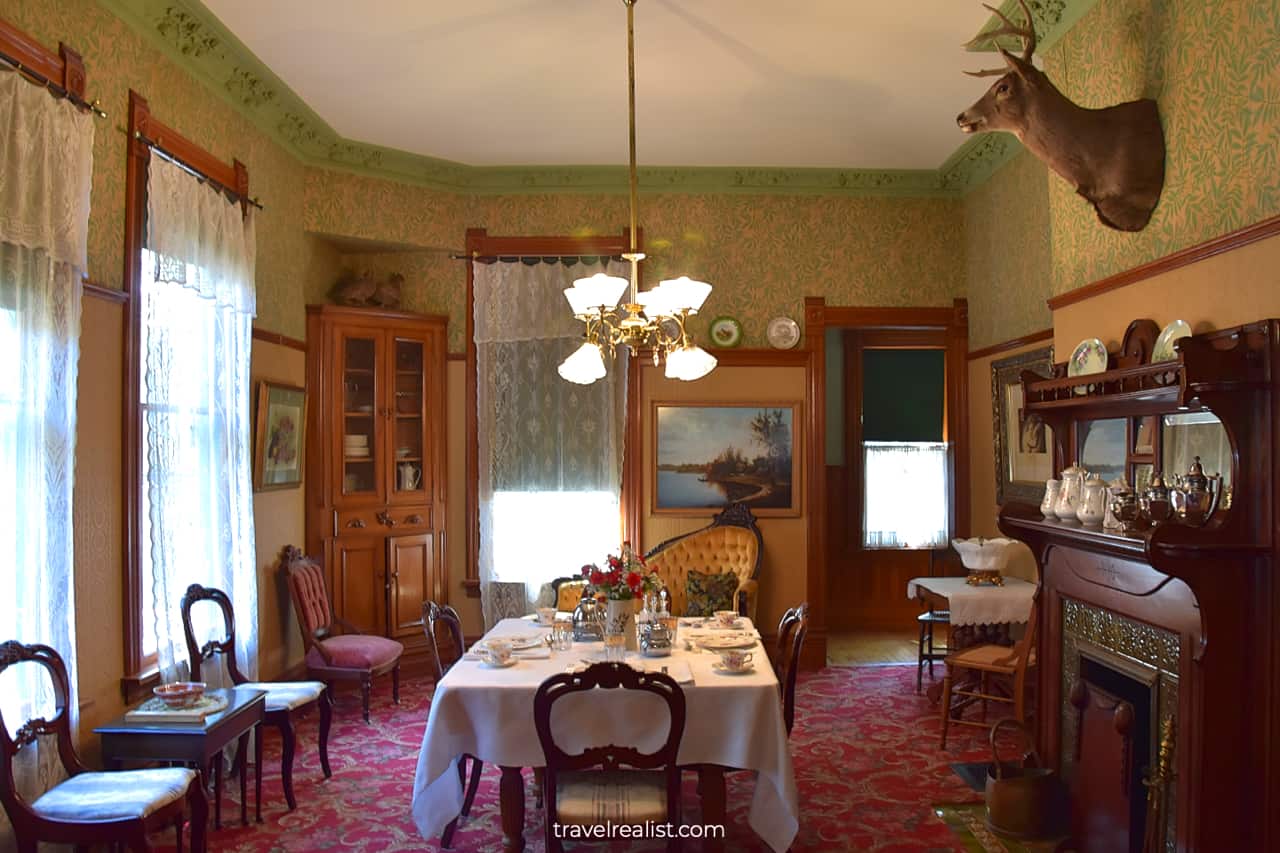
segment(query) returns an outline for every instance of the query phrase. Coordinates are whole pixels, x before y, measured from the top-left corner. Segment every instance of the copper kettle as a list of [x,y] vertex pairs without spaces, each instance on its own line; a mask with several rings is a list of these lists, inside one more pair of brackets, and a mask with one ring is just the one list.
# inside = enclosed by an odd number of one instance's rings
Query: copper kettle
[[1018,729],[1030,745],[1031,738],[1025,727],[1014,718],[1004,718],[992,725],[989,738],[993,760],[989,767],[985,785],[986,821],[989,828],[997,834],[1021,840],[1042,840],[1068,834],[1069,811],[1066,788],[1053,770],[1043,767],[1032,745],[1024,755],[1021,763],[1001,762],[997,753],[996,741],[999,730],[1005,726],[1012,726]]

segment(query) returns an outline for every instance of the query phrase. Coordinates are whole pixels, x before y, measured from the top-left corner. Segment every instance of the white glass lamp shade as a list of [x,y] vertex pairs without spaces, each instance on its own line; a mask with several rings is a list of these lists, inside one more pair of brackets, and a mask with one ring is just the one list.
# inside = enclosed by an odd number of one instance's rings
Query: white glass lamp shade
[[689,346],[673,350],[666,356],[665,377],[687,381],[693,381],[706,375],[714,369],[718,360],[699,346]]
[[599,304],[591,302],[593,294],[585,289],[571,286],[563,291],[566,298],[570,305],[574,316],[578,318],[592,317],[596,315]]
[[588,385],[606,376],[606,370],[601,349],[596,343],[585,342],[559,365],[558,370],[560,376],[566,380],[577,384]]
[[580,299],[582,304],[588,305],[593,309],[602,306],[607,309],[611,309],[617,305],[619,299],[631,284],[627,279],[602,273],[597,273],[589,277],[574,280],[574,289],[581,293],[581,297],[569,298],[572,306],[575,298]]
[[652,320],[662,317],[672,316],[675,312],[669,301],[669,294],[659,286],[637,294],[637,303],[643,306],[645,315]]
[[711,292],[712,286],[707,283],[690,279],[686,276],[682,276],[676,279],[660,281],[659,288],[663,291],[666,304],[673,313],[680,310],[687,310],[692,313],[698,311]]

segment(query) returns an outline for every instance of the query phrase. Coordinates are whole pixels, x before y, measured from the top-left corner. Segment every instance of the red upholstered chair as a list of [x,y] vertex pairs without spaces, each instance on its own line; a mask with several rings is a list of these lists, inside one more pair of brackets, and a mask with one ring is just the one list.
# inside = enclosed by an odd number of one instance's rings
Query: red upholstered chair
[[[190,818],[192,851],[204,853],[208,806],[195,771],[184,768],[162,768],[92,773],[81,763],[72,741],[67,713],[68,681],[65,665],[56,650],[44,645],[25,645],[12,641],[0,643],[0,673],[12,665],[28,662],[45,668],[53,682],[55,711],[52,719],[24,720],[13,737],[0,714],[0,800],[13,827],[18,851],[34,853],[40,841],[73,845],[82,850],[92,843],[127,844],[133,851],[150,851],[147,835],[173,825],[177,831],[177,849],[181,851],[184,814]],[[46,734],[55,734],[62,764],[69,777],[29,804],[16,790],[13,769],[14,757],[24,747]]]
[[[306,650],[306,662],[309,676],[330,685],[335,681],[359,681],[361,685],[364,721],[369,722],[369,706],[372,677],[391,672],[394,702],[399,703],[399,679],[400,661],[404,648],[401,643],[381,636],[363,634],[348,623],[333,616],[322,568],[291,544],[282,549],[281,566],[286,575],[294,608]],[[334,628],[340,628],[344,633],[336,633]]]
[[[448,605],[440,605],[433,601],[423,603],[423,624],[431,656],[437,684],[463,655],[465,647],[460,618],[455,609]],[[471,755],[465,754],[459,759],[458,772],[460,781],[465,787],[465,794],[460,816],[468,816],[476,794],[483,770],[483,762]],[[447,631],[454,651],[448,663],[444,663],[439,644],[438,626],[443,626]],[[446,826],[441,839],[441,848],[450,849],[457,823],[457,817]],[[467,765],[471,764],[469,783]]]
[[[296,802],[292,782],[292,768],[296,743],[293,720],[318,707],[320,715],[319,740],[319,757],[325,778],[332,776],[328,757],[327,748],[331,719],[331,701],[323,683],[318,681],[251,682],[239,671],[235,656],[234,612],[229,598],[222,590],[191,584],[181,600],[180,605],[192,681],[200,681],[202,666],[208,659],[220,654],[224,656],[228,674],[235,685],[266,692],[266,723],[279,729],[282,737],[282,784],[289,810],[296,809]],[[191,621],[191,608],[198,601],[210,601],[218,605],[223,619],[224,640],[210,640],[202,647],[197,645]],[[240,754],[236,760],[244,760]]]

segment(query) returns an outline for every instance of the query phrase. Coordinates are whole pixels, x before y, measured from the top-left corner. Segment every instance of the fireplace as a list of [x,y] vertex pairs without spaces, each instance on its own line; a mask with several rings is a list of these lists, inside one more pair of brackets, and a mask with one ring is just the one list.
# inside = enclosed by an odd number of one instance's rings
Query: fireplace
[[[1060,738],[1061,770],[1073,793],[1073,834],[1081,851],[1123,851],[1142,853],[1149,845],[1172,852],[1176,849],[1176,792],[1156,781],[1161,735],[1173,727],[1178,701],[1178,635],[1068,597],[1062,599]],[[1164,761],[1172,761],[1172,748],[1165,748]]]

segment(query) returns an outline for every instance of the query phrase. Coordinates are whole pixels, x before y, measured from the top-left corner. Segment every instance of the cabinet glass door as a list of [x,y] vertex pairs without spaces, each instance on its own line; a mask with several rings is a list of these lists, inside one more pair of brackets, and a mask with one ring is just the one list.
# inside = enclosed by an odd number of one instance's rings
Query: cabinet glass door
[[427,403],[426,342],[422,340],[396,337],[393,341],[392,349],[394,386],[392,421],[394,464],[391,494],[423,501],[429,489],[430,460],[424,456],[426,407]]
[[341,336],[340,355],[342,389],[338,398],[341,402],[343,429],[339,438],[342,476],[340,487],[343,495],[373,494],[378,493],[378,474],[380,462],[379,393],[377,371],[379,343],[377,337],[345,334]]

